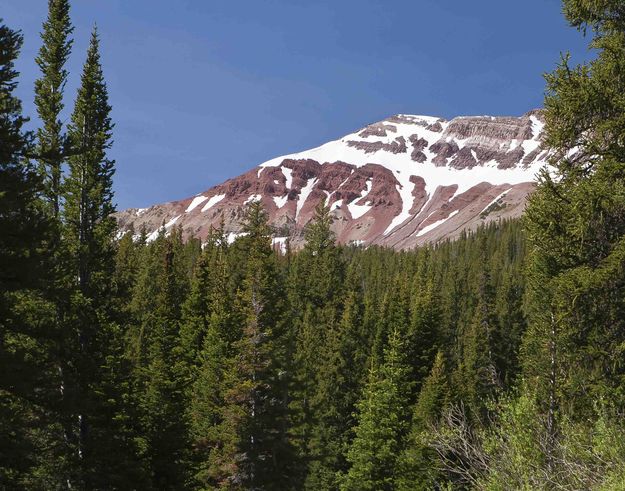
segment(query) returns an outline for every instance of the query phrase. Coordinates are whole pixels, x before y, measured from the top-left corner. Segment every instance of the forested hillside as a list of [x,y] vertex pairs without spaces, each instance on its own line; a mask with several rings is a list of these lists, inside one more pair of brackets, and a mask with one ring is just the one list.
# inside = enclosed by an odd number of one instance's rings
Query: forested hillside
[[148,242],[147,231],[131,231],[118,238],[111,185],[115,164],[108,156],[114,130],[96,29],[93,33],[68,125],[61,120],[72,30],[67,0],[50,0],[37,63],[41,70],[34,94],[40,125],[35,133],[27,132],[20,102],[14,95],[18,75],[13,67],[23,41],[20,34],[0,22],[0,489],[160,490],[205,489],[259,490],[576,489],[621,490],[625,481],[625,347],[625,15],[621,0],[564,0],[564,12],[569,23],[591,38],[596,60],[579,67],[569,66],[567,57],[547,79],[545,145],[554,152],[550,169],[544,169],[522,220],[493,223],[459,239],[401,252],[379,247],[338,246],[331,231],[332,213],[323,203],[316,208],[300,250],[274,248],[267,213],[259,202],[248,203],[243,233],[231,244],[222,228],[212,229],[206,240],[184,239],[181,230],[173,226]]

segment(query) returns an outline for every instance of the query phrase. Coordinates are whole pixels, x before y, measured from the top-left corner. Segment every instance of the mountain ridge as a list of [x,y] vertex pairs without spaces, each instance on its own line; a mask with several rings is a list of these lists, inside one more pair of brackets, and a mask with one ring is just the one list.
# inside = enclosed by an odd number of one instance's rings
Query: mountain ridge
[[185,236],[206,237],[211,227],[217,227],[223,216],[227,234],[233,239],[240,231],[245,206],[250,200],[260,199],[268,211],[270,224],[277,230],[276,242],[282,243],[288,234],[296,247],[303,242],[302,231],[320,200],[325,198],[335,217],[333,227],[340,243],[377,244],[402,249],[457,236],[461,232],[494,220],[517,217],[522,213],[527,195],[533,190],[536,172],[547,163],[548,152],[541,147],[544,119],[542,110],[535,109],[519,117],[461,116],[449,120],[431,116],[398,114],[366,126],[341,138],[311,149],[270,159],[247,172],[190,197],[142,209],[132,208],[117,213],[120,234],[145,228],[151,240],[163,228],[181,226]]

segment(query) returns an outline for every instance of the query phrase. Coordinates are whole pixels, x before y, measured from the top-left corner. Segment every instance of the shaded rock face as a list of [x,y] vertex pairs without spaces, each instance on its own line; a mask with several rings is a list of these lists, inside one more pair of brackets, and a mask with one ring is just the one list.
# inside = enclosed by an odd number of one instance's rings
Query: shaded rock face
[[316,206],[324,198],[335,218],[333,227],[341,243],[376,244],[405,249],[425,243],[458,236],[463,230],[472,229],[490,221],[519,216],[523,211],[527,196],[534,187],[533,181],[538,169],[545,165],[548,154],[541,146],[543,119],[542,112],[537,110],[520,117],[459,117],[450,121],[425,116],[397,115],[314,149],[270,160],[243,174],[187,199],[156,205],[146,209],[131,209],[116,213],[120,232],[146,230],[151,240],[163,228],[181,227],[184,235],[205,238],[211,227],[218,227],[222,219],[231,238],[240,232],[245,209],[250,200],[261,200],[267,211],[277,238],[289,235],[295,248],[303,244],[303,230],[312,217]]
[[428,147],[428,143],[425,139],[420,137],[417,135],[411,135],[409,138],[410,142],[412,145],[411,159],[416,162],[424,162],[428,159],[423,150]]
[[375,153],[382,150],[396,154],[401,153],[405,153],[407,150],[406,141],[404,137],[400,136],[390,143],[385,143],[378,141],[374,142],[360,141],[352,141],[354,140],[347,141],[347,145],[363,151],[367,154],[370,153]]

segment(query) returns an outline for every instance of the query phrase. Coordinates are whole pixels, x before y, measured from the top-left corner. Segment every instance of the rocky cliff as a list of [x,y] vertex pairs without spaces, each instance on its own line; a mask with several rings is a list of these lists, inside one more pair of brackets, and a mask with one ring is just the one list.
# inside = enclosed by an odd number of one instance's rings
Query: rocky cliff
[[239,234],[245,206],[252,200],[261,200],[276,231],[276,242],[282,242],[288,234],[296,246],[302,242],[302,232],[318,202],[325,197],[335,217],[333,226],[341,243],[376,244],[400,248],[410,248],[423,243],[456,237],[462,230],[473,229],[486,222],[519,216],[523,211],[526,198],[533,188],[536,172],[546,164],[547,152],[540,147],[544,119],[540,110],[534,110],[520,117],[458,117],[449,121],[432,116],[397,115],[314,149],[273,159],[244,174],[185,199],[152,206],[146,209],[129,209],[116,214],[121,233],[131,229],[137,232],[144,227],[151,237],[155,237],[159,229],[180,226],[186,236],[205,237],[211,227],[217,227],[222,217],[231,238]]

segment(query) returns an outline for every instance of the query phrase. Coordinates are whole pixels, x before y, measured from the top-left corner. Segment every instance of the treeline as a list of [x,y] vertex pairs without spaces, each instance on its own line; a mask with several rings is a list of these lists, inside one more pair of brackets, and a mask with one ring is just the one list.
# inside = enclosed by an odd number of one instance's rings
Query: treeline
[[260,203],[251,203],[246,211],[243,236],[229,244],[222,226],[204,241],[186,240],[176,228],[148,243],[145,231],[116,238],[112,189],[113,162],[107,156],[113,129],[97,34],[93,33],[69,125],[61,123],[72,31],[67,0],[50,0],[37,63],[41,70],[34,92],[41,127],[34,134],[26,131],[20,102],[14,95],[18,75],[13,67],[22,42],[20,34],[0,24],[0,486],[4,489],[217,489],[402,490],[425,489],[622,489],[625,478],[625,363],[625,149],[625,23],[620,0],[564,0],[564,13],[573,26],[592,34],[597,60],[580,67],[569,67],[567,59],[548,77],[546,143],[553,151],[552,170],[542,174],[523,221],[493,224],[453,241],[408,251],[338,246],[331,231],[332,213],[321,203],[306,230],[303,250],[281,253],[272,248],[272,231]]

